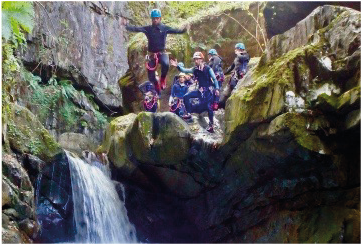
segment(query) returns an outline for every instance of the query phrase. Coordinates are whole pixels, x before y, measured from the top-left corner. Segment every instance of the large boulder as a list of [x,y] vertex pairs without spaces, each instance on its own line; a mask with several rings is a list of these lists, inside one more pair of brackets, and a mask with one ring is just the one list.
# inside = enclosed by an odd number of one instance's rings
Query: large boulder
[[178,164],[187,157],[188,150],[190,149],[190,131],[188,125],[176,115],[172,113],[156,113],[142,112],[137,115],[133,114],[126,115],[113,120],[107,130],[103,144],[97,151],[101,153],[107,153],[109,158],[114,164],[115,167],[131,170],[134,166],[132,159],[145,164],[154,164],[171,165]]
[[[359,66],[360,52],[357,45],[359,38],[358,34],[360,27],[357,23],[361,13],[357,11],[341,7],[325,6],[316,9],[306,18],[298,23],[295,27],[284,33],[273,37],[270,41],[267,49],[255,71],[245,78],[229,98],[226,105],[226,135],[225,142],[231,139],[233,133],[237,135],[236,131],[243,131],[251,125],[270,120],[284,112],[288,109],[286,97],[288,91],[292,92],[293,98],[300,102],[299,109],[306,109],[327,111],[331,110],[340,114],[346,113],[341,108],[343,103],[347,104],[347,100],[351,98],[347,94],[357,94],[358,84],[353,81],[360,78]],[[359,98],[357,95],[352,97],[352,101],[357,103]],[[356,108],[351,105],[348,111]],[[338,47],[341,42],[344,48]],[[345,23],[353,23],[349,25]]]
[[62,152],[62,150],[60,146],[49,133],[39,121],[34,114],[29,111],[28,109],[12,103],[9,103],[6,107],[6,116],[4,125],[5,131],[5,143],[9,143],[10,147],[21,153],[28,153],[39,157],[45,160],[51,160],[53,157]]

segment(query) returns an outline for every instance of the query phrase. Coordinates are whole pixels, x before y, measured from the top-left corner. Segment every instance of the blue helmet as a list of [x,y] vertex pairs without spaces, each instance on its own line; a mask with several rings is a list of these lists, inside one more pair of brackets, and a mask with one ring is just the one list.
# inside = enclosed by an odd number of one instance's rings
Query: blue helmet
[[217,51],[214,49],[210,49],[208,53],[209,54],[214,55],[218,55]]
[[238,43],[235,45],[235,49],[243,49],[244,50],[245,49],[245,45],[242,43]]
[[184,67],[184,63],[180,62],[178,62],[178,66],[180,67]]
[[161,11],[158,9],[153,9],[151,12],[151,18],[160,17],[161,17]]

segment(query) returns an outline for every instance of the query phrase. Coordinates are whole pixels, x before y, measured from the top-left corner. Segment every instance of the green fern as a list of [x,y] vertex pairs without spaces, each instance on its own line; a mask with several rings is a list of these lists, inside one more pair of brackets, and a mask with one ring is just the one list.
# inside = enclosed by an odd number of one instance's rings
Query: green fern
[[69,99],[75,97],[77,92],[75,88],[73,86],[71,81],[69,80],[62,80],[61,79],[60,84],[62,88],[62,94],[65,98]]
[[34,22],[33,18],[34,14],[33,2],[16,1],[18,2],[10,1],[2,2],[2,36],[5,40],[9,40],[13,35],[17,36],[21,36],[21,29],[27,32],[31,32],[34,26]]

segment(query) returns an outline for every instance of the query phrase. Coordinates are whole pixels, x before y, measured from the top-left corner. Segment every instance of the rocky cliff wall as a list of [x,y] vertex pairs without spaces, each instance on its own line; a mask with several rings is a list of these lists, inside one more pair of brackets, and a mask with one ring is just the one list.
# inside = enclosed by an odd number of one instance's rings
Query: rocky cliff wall
[[77,86],[94,93],[98,102],[99,106],[107,106],[117,111],[121,110],[123,103],[118,81],[128,69],[125,27],[121,23],[123,16],[128,16],[127,2],[38,2],[34,4],[35,10],[35,27],[32,33],[28,37],[28,47],[23,57],[24,62],[37,73],[48,79],[54,74],[60,78],[69,78]]

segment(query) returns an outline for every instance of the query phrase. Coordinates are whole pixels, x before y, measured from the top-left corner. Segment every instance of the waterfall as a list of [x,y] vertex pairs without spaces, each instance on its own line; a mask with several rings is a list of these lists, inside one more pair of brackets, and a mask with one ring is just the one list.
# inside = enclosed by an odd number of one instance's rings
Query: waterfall
[[110,178],[110,172],[107,167],[97,162],[95,162],[91,165],[78,158],[67,153],[69,161],[70,170],[72,185],[72,190],[74,209],[74,215],[76,231],[76,242],[99,243],[104,243],[137,242],[134,226],[129,221],[125,204],[120,199],[113,183]]

